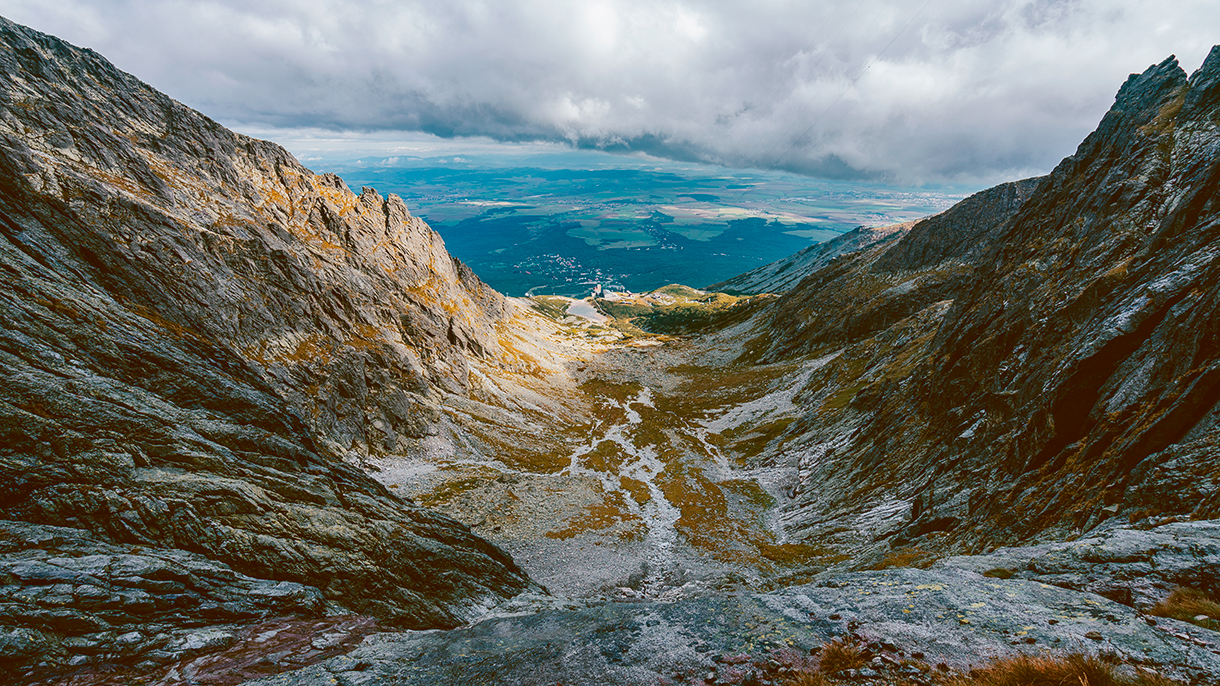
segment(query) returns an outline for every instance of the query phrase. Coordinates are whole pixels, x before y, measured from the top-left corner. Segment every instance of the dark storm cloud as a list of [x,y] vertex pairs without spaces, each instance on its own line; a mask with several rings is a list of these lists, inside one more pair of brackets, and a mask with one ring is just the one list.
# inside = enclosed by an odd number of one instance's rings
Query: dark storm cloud
[[1213,2],[995,1],[990,0],[675,2],[651,0],[538,1],[150,0],[0,0],[0,14],[99,51],[138,77],[227,123],[256,127],[309,127],[342,131],[422,131],[444,136],[484,136],[503,141],[543,140],[729,165],[780,168],[814,175],[975,182],[1046,171],[1097,123],[1125,76],[1176,52],[1193,69],[1220,34],[1220,7]]

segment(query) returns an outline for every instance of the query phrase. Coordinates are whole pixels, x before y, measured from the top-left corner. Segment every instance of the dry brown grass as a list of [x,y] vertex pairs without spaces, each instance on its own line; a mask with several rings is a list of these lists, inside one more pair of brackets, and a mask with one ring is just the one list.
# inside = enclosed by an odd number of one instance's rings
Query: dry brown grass
[[824,645],[820,654],[820,664],[822,673],[832,673],[848,669],[859,669],[867,664],[867,657],[865,653],[860,647],[849,641],[834,641]]
[[783,682],[784,686],[825,686],[826,680],[821,672],[800,672]]
[[931,566],[938,558],[935,553],[917,548],[903,547],[888,552],[883,559],[872,567],[872,569],[882,570],[886,569],[907,567],[925,569]]
[[602,502],[588,505],[580,516],[569,519],[563,529],[546,532],[545,536],[552,539],[565,540],[586,532],[599,531],[611,528],[620,522],[638,527],[640,532],[626,531],[626,538],[635,539],[637,534],[642,536],[644,526],[639,516],[630,512],[625,499],[621,492],[606,493]]
[[[999,659],[987,667],[971,670],[969,675],[940,675],[934,681],[942,686],[1184,686],[1180,683],[1155,674],[1141,673],[1130,675],[1109,662],[1093,656],[1073,654],[1054,656],[1017,656]],[[785,686],[826,686],[845,682],[835,679],[833,675],[840,670],[865,667],[865,655],[859,647],[849,642],[836,641],[824,645],[821,651],[821,666],[819,670],[803,671],[789,675],[781,683]],[[909,683],[900,678],[899,682],[888,681],[884,683]]]
[[[1220,630],[1220,604],[1215,601],[1199,590],[1187,588],[1176,588],[1168,599],[1159,603],[1147,612],[1152,615],[1172,618],[1192,623],[1202,627],[1214,630]],[[1196,620],[1195,616],[1205,615],[1208,619]]]
[[1119,672],[1116,667],[1096,657],[1075,654],[1066,656],[1019,656],[1000,659],[988,667],[971,671],[970,675],[957,677],[948,681],[948,686],[1170,686],[1176,683],[1163,677],[1151,675],[1129,676]]

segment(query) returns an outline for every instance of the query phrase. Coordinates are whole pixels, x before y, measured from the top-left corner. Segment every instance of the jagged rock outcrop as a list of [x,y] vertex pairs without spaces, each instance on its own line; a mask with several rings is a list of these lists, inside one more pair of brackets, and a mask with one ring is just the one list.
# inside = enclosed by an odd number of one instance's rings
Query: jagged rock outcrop
[[3,621],[0,638],[6,660],[63,662],[77,667],[95,661],[116,661],[135,656],[151,662],[189,656],[236,642],[235,632],[219,628],[249,623],[253,619],[290,616],[321,617],[327,611],[327,602],[318,589],[298,583],[251,578],[205,556],[180,550],[111,544],[81,529],[34,525],[0,520],[0,577],[6,581],[0,592]]
[[1220,48],[1189,79],[1172,58],[1130,78],[1096,131],[1048,176],[988,190],[917,226],[900,240],[839,258],[775,302],[746,358],[766,361],[829,356],[795,400],[808,408],[773,449],[800,464],[800,495],[784,515],[792,533],[826,540],[813,531],[876,547],[872,564],[889,554],[916,555],[944,549],[977,551],[1038,536],[1063,536],[1091,528],[1105,519],[1176,515],[1208,520],[1220,516],[1214,473],[1220,393],[1220,353],[1214,324],[1220,302],[1220,208],[1217,204],[1220,90]]
[[[318,615],[326,601],[400,627],[429,628],[459,625],[488,606],[533,586],[508,556],[461,525],[396,497],[346,460],[394,449],[403,436],[424,435],[437,417],[433,389],[463,389],[469,359],[483,355],[499,365],[497,329],[511,306],[444,251],[441,239],[392,196],[383,198],[369,188],[353,195],[336,176],[315,176],[280,147],[236,134],[116,69],[98,55],[0,18],[0,235],[0,263],[5,285],[0,296],[0,520],[5,520],[0,599],[7,626],[40,635],[40,657],[11,642],[0,642],[0,659],[11,669],[42,662],[45,670],[150,648],[153,637],[174,622],[226,621],[279,614]],[[179,561],[174,572],[133,584],[89,571],[104,563],[97,555]],[[296,589],[300,603],[250,601],[229,617],[223,597],[267,586]],[[16,531],[48,531],[57,526],[76,533],[47,535],[28,546]],[[230,570],[205,583],[192,564]],[[19,570],[72,569],[62,579]],[[219,603],[216,617],[191,609]],[[86,612],[93,599],[114,609]]]

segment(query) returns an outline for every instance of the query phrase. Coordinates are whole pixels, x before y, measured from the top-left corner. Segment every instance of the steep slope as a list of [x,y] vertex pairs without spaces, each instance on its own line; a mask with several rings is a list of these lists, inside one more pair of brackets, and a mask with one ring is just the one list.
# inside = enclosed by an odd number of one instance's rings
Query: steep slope
[[881,254],[874,269],[884,271],[913,270],[937,264],[951,257],[960,261],[969,261],[971,252],[994,241],[993,233],[1014,215],[1040,179],[1033,178],[1004,184],[971,195],[947,211],[922,220],[879,227],[860,227],[828,241],[810,246],[792,255],[719,283],[708,286],[707,290],[738,294],[782,293],[795,288],[803,279],[828,265],[837,257],[865,249],[883,241],[892,242],[911,234],[900,246]]
[[[5,284],[0,297],[0,516],[4,522],[0,600],[7,625],[24,639],[5,642],[5,660],[51,662],[141,654],[166,643],[156,635],[186,625],[327,612],[327,601],[404,627],[447,627],[462,623],[488,605],[534,587],[508,556],[461,525],[394,496],[345,460],[393,450],[410,436],[423,436],[438,419],[437,393],[467,387],[470,359],[510,371],[525,358],[500,352],[501,334],[517,310],[446,253],[440,238],[393,197],[382,198],[369,188],[356,196],[335,176],[315,176],[279,147],[233,133],[116,69],[96,54],[0,19],[0,65],[7,77],[0,93],[0,258]],[[242,576],[289,583],[260,605],[216,604]],[[126,577],[76,563],[107,545],[109,554],[136,566]],[[124,626],[139,626],[119,648],[106,648]],[[202,565],[220,569],[207,584],[190,571]]]
[[880,242],[858,251],[848,252],[805,278],[764,313],[759,327],[766,332],[749,344],[754,358],[773,362],[813,352],[820,354],[881,332],[938,301],[951,299],[974,279],[974,258],[1015,215],[1039,179],[1006,183],[972,195],[942,213],[917,222],[888,241]]
[[789,533],[874,550],[861,564],[916,558],[944,549],[975,551],[1036,536],[1068,536],[1116,515],[1140,522],[1155,516],[1220,517],[1216,454],[1220,367],[1214,323],[1220,296],[1216,256],[1220,227],[1217,111],[1220,104],[1220,53],[1217,48],[1189,80],[1172,58],[1128,79],[1097,130],[1047,177],[988,190],[921,224],[896,243],[841,258],[781,298],[761,320],[747,358],[766,361],[830,355],[798,397],[806,412],[773,447],[771,459],[800,467],[799,493],[784,514]]
[[741,295],[753,295],[765,293],[781,293],[792,289],[804,278],[825,266],[838,256],[857,251],[883,240],[893,238],[904,233],[913,226],[914,222],[878,227],[859,227],[827,241],[809,246],[794,254],[732,278],[709,286],[705,290]]
[[1004,183],[969,196],[947,211],[917,222],[901,242],[879,256],[872,270],[887,272],[920,270],[951,260],[959,262],[972,262],[979,252],[994,244],[1002,231],[1017,213],[1043,178],[1036,177],[1013,182]]

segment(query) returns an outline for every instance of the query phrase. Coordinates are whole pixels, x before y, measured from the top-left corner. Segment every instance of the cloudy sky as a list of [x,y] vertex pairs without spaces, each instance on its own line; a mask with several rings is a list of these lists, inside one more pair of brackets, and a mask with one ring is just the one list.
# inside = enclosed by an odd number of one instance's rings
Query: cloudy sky
[[1095,126],[1126,76],[1173,54],[1192,72],[1220,36],[1220,3],[1210,0],[1147,2],[1124,0],[752,0],[748,1],[574,0],[0,0],[0,15],[103,53],[118,66],[232,127],[283,142],[326,139],[364,154],[396,141],[448,139],[449,149],[495,149],[497,142],[572,146],[844,178],[868,177],[899,182],[985,183],[1047,171]]

